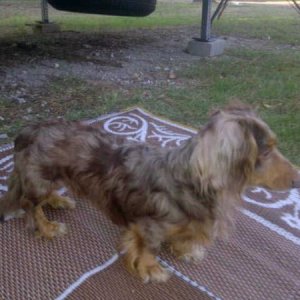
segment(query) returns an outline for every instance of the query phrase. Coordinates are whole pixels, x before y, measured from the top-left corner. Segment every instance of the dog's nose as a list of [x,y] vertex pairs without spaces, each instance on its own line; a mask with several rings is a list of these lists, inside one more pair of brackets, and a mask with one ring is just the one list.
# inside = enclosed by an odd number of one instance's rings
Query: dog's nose
[[292,187],[295,188],[300,188],[300,180],[293,180],[292,183]]

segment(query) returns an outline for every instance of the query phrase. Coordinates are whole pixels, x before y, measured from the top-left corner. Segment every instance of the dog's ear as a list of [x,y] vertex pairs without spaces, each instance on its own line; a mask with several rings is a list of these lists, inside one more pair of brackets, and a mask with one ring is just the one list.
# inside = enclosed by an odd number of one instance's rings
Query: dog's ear
[[218,190],[233,185],[238,189],[243,186],[247,179],[254,170],[257,151],[256,141],[252,134],[252,130],[248,129],[248,124],[238,121],[245,119],[238,116],[221,111],[218,115],[210,119],[206,128],[200,134],[201,139],[192,156],[192,161],[195,169],[199,173],[203,180],[211,183],[214,188]]
[[256,118],[246,118],[244,119],[238,120],[240,124],[248,134],[252,135],[256,144],[257,148],[257,157],[264,157],[268,155],[273,149],[276,144],[276,136],[266,124],[260,120]]
[[260,133],[256,132],[254,134],[254,128],[251,122],[243,121],[247,119],[241,118],[242,122],[238,117],[237,119],[233,118],[233,119],[229,121],[224,123],[223,135],[223,149],[228,149],[224,152],[226,155],[226,159],[224,156],[223,159],[227,160],[229,170],[231,175],[234,182],[242,182],[247,180],[247,179],[252,173],[255,167],[256,159],[258,150],[257,145],[256,139],[259,138]]

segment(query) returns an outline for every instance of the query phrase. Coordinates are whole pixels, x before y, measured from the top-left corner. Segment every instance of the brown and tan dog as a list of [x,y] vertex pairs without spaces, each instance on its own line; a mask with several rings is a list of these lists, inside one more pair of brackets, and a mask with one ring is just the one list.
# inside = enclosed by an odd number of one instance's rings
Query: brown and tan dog
[[126,228],[122,240],[122,248],[127,251],[124,256],[127,268],[145,281],[165,281],[168,277],[167,271],[159,265],[155,257],[163,242],[167,242],[174,254],[187,260],[197,261],[203,259],[204,247],[217,237],[225,234],[233,221],[234,208],[241,202],[241,194],[247,185],[260,185],[281,190],[295,186],[300,178],[298,171],[277,151],[275,135],[266,124],[250,109],[241,105],[230,107],[212,114],[207,124],[193,137],[180,147],[173,149],[163,149],[145,144],[124,145],[118,146],[102,132],[90,126],[77,123],[59,121],[30,126],[24,129],[15,140],[14,170],[9,181],[9,189],[0,202],[0,216],[22,207],[40,235],[50,238],[66,232],[64,224],[49,221],[44,214],[43,207],[47,203],[54,207],[74,207],[74,202],[69,198],[59,196],[55,191],[64,184],[75,196],[90,201],[105,213],[115,223]]

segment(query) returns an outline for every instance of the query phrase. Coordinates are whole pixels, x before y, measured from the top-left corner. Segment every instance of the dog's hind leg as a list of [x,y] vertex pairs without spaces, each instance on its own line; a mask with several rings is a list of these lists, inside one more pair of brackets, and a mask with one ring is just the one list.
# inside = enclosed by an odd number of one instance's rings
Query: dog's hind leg
[[14,170],[12,174],[10,176],[8,182],[8,191],[2,196],[4,197],[0,197],[0,220],[3,221],[12,217],[15,217],[20,215],[21,203],[22,191],[22,187],[19,173],[18,172]]
[[39,237],[45,237],[51,239],[57,236],[59,236],[63,235],[67,233],[66,226],[65,224],[54,221],[49,221],[45,215],[42,206],[47,202],[47,198],[46,201],[41,202],[41,203],[34,207],[34,219],[37,231],[36,230],[36,235]]
[[[54,190],[60,186],[54,181],[47,180],[42,178],[35,168],[28,168],[27,172],[24,172],[23,179],[23,198],[28,201],[26,202],[31,204],[31,208],[25,209],[29,218],[31,218],[28,220],[33,222],[33,227],[36,231],[36,235],[39,237],[45,237],[50,239],[64,234],[67,232],[65,224],[60,223],[53,221],[49,221],[45,215],[43,210],[43,206],[49,203],[54,205],[55,204],[57,205],[63,202],[65,207],[68,201],[64,199],[53,196],[54,195]],[[71,205],[69,202],[69,206]]]
[[54,192],[50,194],[50,195],[47,199],[47,204],[49,204],[52,208],[59,209],[74,209],[76,205],[76,202],[72,199],[66,196],[61,196]]
[[128,271],[140,277],[145,283],[150,282],[165,282],[169,277],[168,271],[159,264],[155,256],[151,251],[143,235],[143,233],[139,225],[135,224],[131,224],[129,228],[124,234],[122,240],[122,247],[126,252],[124,256],[125,265]]

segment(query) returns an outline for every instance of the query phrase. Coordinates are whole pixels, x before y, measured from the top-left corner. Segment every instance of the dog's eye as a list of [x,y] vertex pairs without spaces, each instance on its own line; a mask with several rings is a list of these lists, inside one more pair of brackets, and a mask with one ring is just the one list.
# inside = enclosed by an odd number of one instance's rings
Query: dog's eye
[[257,169],[264,165],[265,160],[267,160],[271,154],[273,150],[273,148],[269,147],[264,147],[260,152],[258,157],[257,158],[255,165],[256,170]]
[[264,149],[261,154],[261,157],[266,158],[271,154],[272,150],[271,148],[266,148],[268,149]]

